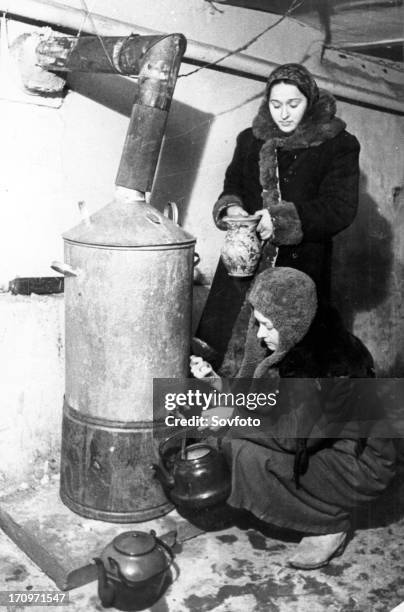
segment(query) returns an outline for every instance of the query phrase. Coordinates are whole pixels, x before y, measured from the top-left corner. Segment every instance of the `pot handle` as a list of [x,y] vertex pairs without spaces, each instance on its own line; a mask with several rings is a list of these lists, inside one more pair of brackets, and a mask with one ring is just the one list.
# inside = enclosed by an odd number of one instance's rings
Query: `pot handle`
[[171,549],[170,546],[157,536],[156,537],[156,532],[153,530],[151,530],[150,533],[154,538],[159,545],[161,545],[168,554],[169,558],[170,561],[169,566],[174,562],[174,554]]
[[179,215],[177,203],[169,201],[166,205],[163,210],[163,214],[168,218],[174,223],[178,226],[178,221]]
[[176,567],[175,568],[176,572],[175,581],[179,576],[179,569],[176,563],[175,564],[175,559],[174,554],[169,545],[165,543],[162,539],[156,536],[156,532],[153,530],[151,530],[150,533],[155,539],[155,540],[159,546],[160,545],[165,551],[168,555],[169,559],[169,561],[168,565],[166,569],[170,568],[172,566]]
[[73,267],[66,263],[57,261],[53,261],[50,267],[57,272],[58,272],[68,277],[73,276],[77,277],[80,273],[80,269],[74,269]]

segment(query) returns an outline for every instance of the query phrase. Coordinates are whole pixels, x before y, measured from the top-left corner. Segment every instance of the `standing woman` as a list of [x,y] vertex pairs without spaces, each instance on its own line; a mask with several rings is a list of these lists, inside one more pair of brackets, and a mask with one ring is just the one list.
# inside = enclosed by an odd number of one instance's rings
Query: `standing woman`
[[[345,130],[346,124],[336,116],[336,102],[332,95],[318,87],[312,75],[305,67],[298,64],[285,64],[275,69],[269,77],[264,98],[251,127],[239,133],[233,158],[226,172],[223,192],[214,206],[213,215],[216,226],[222,230],[227,230],[223,216],[245,216],[258,213],[262,216],[257,231],[265,242],[258,272],[272,265],[276,257],[276,266],[288,266],[303,271],[315,281],[320,302],[329,299],[331,274],[332,237],[351,224],[356,214],[358,201],[359,165],[359,144],[356,138]],[[252,279],[238,279],[230,277],[220,259],[196,336],[208,344],[216,353],[215,366],[220,367],[227,350],[227,361],[231,361],[235,352],[240,351],[243,347],[227,347],[235,325],[245,329],[248,318],[244,300]]]

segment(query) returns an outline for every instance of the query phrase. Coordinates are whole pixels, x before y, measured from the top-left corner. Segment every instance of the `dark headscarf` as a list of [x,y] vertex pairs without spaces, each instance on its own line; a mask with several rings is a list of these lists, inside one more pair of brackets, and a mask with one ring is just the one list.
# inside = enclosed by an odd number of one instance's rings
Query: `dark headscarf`
[[287,82],[296,86],[307,99],[308,103],[307,110],[310,110],[319,98],[319,90],[316,82],[310,72],[303,65],[292,63],[291,63],[278,66],[269,76],[266,87],[266,100],[269,101],[270,92],[273,85],[282,82]]

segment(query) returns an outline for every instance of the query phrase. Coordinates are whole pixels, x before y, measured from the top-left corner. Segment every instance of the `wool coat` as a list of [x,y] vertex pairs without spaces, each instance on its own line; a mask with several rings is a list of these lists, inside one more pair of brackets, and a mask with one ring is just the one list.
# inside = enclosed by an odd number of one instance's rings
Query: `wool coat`
[[[374,376],[372,357],[361,341],[345,330],[336,312],[324,309],[319,311],[308,333],[276,366],[272,364],[267,370],[258,364],[254,374],[259,376],[251,388],[257,392],[275,392],[278,399],[275,407],[259,409],[253,413],[261,419],[259,431],[233,429],[228,432],[222,445],[232,468],[232,490],[228,503],[233,507],[251,511],[260,519],[278,526],[314,534],[331,533],[348,530],[352,513],[362,504],[375,498],[385,489],[395,474],[396,451],[392,440],[382,436],[378,424],[382,408],[365,378]],[[252,412],[240,408],[237,413],[243,418]],[[368,419],[367,430],[361,425]]]
[[[326,92],[321,92],[320,99],[302,131],[284,140],[273,138],[268,130],[268,109],[264,102],[252,126],[238,135],[233,158],[226,172],[223,191],[213,209],[214,221],[219,229],[227,229],[222,219],[230,203],[240,204],[249,214],[268,206],[276,230],[266,247],[279,246],[276,265],[296,268],[306,273],[315,281],[320,299],[329,299],[331,276],[332,238],[351,224],[357,212],[358,196],[360,146],[356,138],[344,129],[345,124],[335,117],[335,100]],[[251,283],[251,279],[230,278],[220,259],[196,335],[216,350],[217,356],[214,364],[217,368],[222,361],[236,321]],[[281,199],[278,203],[273,184],[277,170],[279,174],[279,195]],[[265,262],[261,262],[259,270],[265,268]],[[275,146],[273,153],[268,144]]]

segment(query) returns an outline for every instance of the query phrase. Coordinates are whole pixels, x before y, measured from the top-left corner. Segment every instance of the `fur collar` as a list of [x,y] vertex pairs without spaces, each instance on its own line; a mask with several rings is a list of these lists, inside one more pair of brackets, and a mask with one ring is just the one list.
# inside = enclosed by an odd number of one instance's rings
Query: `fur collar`
[[307,333],[301,341],[281,352],[276,352],[268,355],[268,350],[256,340],[256,329],[251,318],[244,344],[244,358],[236,377],[243,378],[260,378],[272,377],[274,373],[274,367],[281,377],[306,378],[346,377],[363,378],[374,377],[374,366],[372,357],[365,345],[357,338],[347,331],[338,312],[331,306],[322,306],[318,311]]
[[285,150],[301,149],[317,146],[334,137],[346,128],[346,123],[335,116],[336,104],[334,97],[325,90],[320,90],[320,95],[318,100],[309,110],[294,132],[290,134],[282,133],[272,119],[268,106],[267,98],[265,97],[260,106],[258,113],[253,121],[252,127],[254,136],[264,142],[260,152],[259,166],[260,172],[260,182],[263,189],[263,206],[268,208],[272,205],[280,203],[281,199],[279,188],[277,156],[276,152],[279,147]]
[[265,142],[276,139],[276,146],[288,150],[317,146],[325,141],[334,137],[346,127],[345,122],[335,116],[336,110],[336,105],[335,98],[325,90],[320,90],[320,95],[318,100],[307,113],[294,132],[288,135],[281,131],[274,122],[269,111],[267,98],[264,97],[257,114],[253,121],[252,128],[255,137]]

